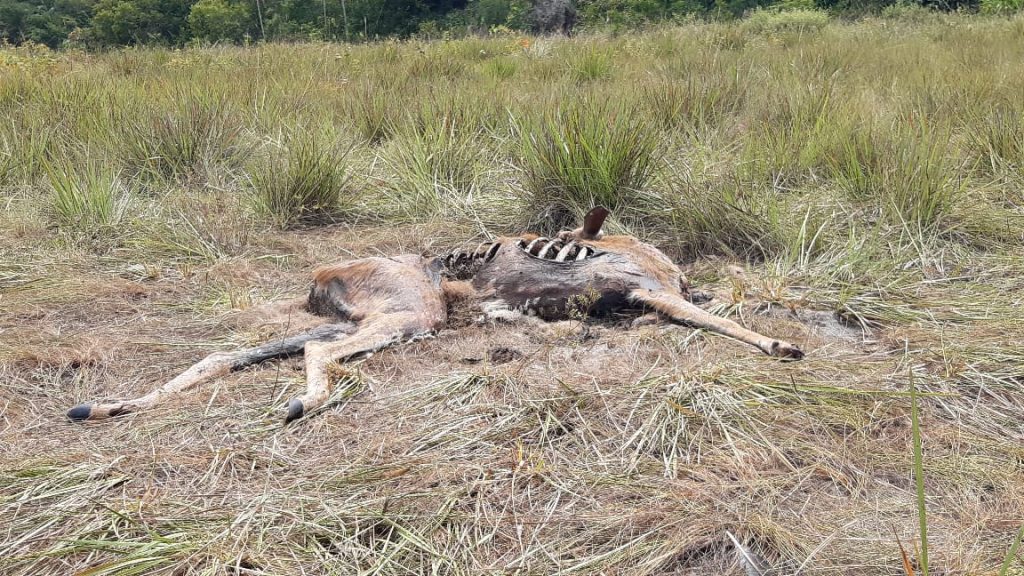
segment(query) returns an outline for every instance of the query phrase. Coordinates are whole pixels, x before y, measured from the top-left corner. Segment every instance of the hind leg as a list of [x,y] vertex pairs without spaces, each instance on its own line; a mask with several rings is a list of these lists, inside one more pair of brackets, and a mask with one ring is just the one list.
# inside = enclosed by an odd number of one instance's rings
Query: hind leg
[[285,423],[298,419],[324,405],[330,396],[332,384],[328,374],[328,366],[334,362],[343,361],[362,355],[367,355],[402,342],[428,336],[433,333],[433,326],[420,323],[415,315],[395,314],[367,320],[358,331],[340,340],[332,342],[309,342],[305,348],[307,389],[305,393],[288,402]]
[[353,332],[355,328],[351,323],[340,323],[323,325],[302,334],[288,337],[262,346],[231,352],[218,352],[208,356],[162,386],[138,398],[127,400],[99,403],[84,403],[71,408],[67,413],[67,417],[73,421],[98,420],[152,408],[179,394],[206,382],[256,363],[272,358],[291,355],[301,352],[304,346],[313,341],[328,341],[341,335]]

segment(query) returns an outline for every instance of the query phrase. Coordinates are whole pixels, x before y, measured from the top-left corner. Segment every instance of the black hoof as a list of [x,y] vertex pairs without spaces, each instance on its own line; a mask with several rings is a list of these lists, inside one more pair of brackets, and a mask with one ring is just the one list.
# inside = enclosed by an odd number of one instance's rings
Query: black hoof
[[304,416],[304,407],[302,403],[299,399],[292,399],[287,406],[287,413],[285,419],[285,424],[289,423]]
[[83,421],[88,419],[91,414],[91,405],[82,403],[72,408],[66,414],[71,421]]

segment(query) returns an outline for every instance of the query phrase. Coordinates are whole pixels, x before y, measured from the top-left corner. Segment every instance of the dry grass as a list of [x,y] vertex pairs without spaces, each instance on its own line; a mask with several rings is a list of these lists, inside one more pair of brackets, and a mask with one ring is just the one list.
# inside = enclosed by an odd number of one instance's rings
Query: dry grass
[[[625,38],[503,39],[365,46],[301,45],[34,57],[5,49],[0,93],[0,574],[751,574],[740,548],[769,574],[892,574],[905,572],[898,539],[919,571],[919,497],[926,509],[930,574],[1024,573],[1014,542],[1024,522],[1024,325],[1017,319],[1024,287],[1021,217],[1022,20],[947,18],[914,24],[890,21],[823,25],[811,35],[735,24],[697,24]],[[528,130],[575,103],[603,101],[612,109],[631,100],[659,142],[645,187],[601,190],[634,211],[618,222],[687,261],[690,278],[719,297],[713,310],[802,345],[811,354],[800,363],[779,363],[726,339],[678,327],[621,325],[463,326],[342,370],[332,407],[285,429],[280,406],[302,388],[301,361],[271,363],[229,376],[165,408],[98,424],[72,425],[62,412],[79,401],[146,391],[211,351],[252,344],[290,331],[299,318],[261,318],[259,305],[304,293],[310,268],[340,258],[442,250],[511,229],[532,216]],[[344,177],[313,189],[332,198],[343,180],[345,205],[328,228],[282,228],[252,190],[253,175],[273,167],[271,154],[307,137],[345,155]],[[78,219],[54,209],[62,182],[76,199],[117,197],[116,219],[81,202]],[[921,449],[915,456],[910,375],[918,396]],[[141,105],[139,131],[119,122]]]

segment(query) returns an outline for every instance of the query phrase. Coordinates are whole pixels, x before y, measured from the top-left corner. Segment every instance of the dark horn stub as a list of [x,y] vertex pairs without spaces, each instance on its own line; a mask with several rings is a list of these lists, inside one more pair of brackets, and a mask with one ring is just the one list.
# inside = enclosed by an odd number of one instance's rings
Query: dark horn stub
[[598,236],[605,220],[609,213],[607,209],[601,206],[597,206],[590,210],[584,218],[582,229],[582,239],[592,239]]

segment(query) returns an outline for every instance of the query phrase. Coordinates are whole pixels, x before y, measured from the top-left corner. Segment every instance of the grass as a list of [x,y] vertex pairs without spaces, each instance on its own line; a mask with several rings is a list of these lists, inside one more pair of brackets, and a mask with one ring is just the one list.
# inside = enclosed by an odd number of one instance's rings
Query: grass
[[913,373],[911,370],[910,374],[911,418],[913,453],[913,467],[915,480],[919,526],[918,542],[920,545],[918,562],[923,575],[927,576],[929,572],[928,555],[928,540],[927,517],[924,469],[924,461],[920,415],[919,396],[914,380]]
[[[967,16],[901,6],[876,19],[833,21],[819,13],[760,13],[750,20],[662,26],[634,35],[585,34],[571,39],[497,36],[464,40],[127,50],[101,54],[0,47],[0,518],[0,574],[746,574],[887,574],[924,571],[934,574],[1020,574],[1024,368],[1019,317],[1024,278],[1021,120],[1024,116],[1024,23],[1019,16]],[[343,259],[409,253],[435,254],[527,228],[546,233],[570,224],[598,201],[613,209],[608,229],[632,231],[682,263],[694,287],[717,297],[707,309],[802,346],[810,355],[799,363],[779,363],[722,337],[680,327],[633,327],[618,321],[531,325],[463,325],[348,367],[328,408],[295,426],[281,427],[279,408],[303,388],[301,360],[271,362],[220,379],[164,409],[94,425],[70,425],[61,415],[79,401],[139,394],[211,352],[264,342],[296,330],[299,317],[262,315],[260,306],[305,294],[311,268]]]
[[589,102],[560,111],[540,121],[539,127],[521,126],[523,166],[531,224],[562,229],[572,226],[593,206],[603,205],[619,218],[628,218],[649,209],[651,203],[648,188],[656,163],[657,144],[648,126],[624,107],[612,107],[594,102]]
[[98,233],[117,224],[123,215],[126,198],[116,174],[111,173],[109,169],[97,162],[86,162],[83,168],[75,168],[69,159],[48,164],[46,169],[52,194],[51,208],[57,225],[63,230],[73,233],[89,234]]
[[352,204],[352,194],[343,156],[337,156],[331,148],[317,140],[315,136],[298,137],[284,150],[275,147],[268,152],[270,159],[265,163],[260,163],[252,176],[251,184],[256,210],[279,226],[287,227],[299,224],[323,223],[342,215]]

